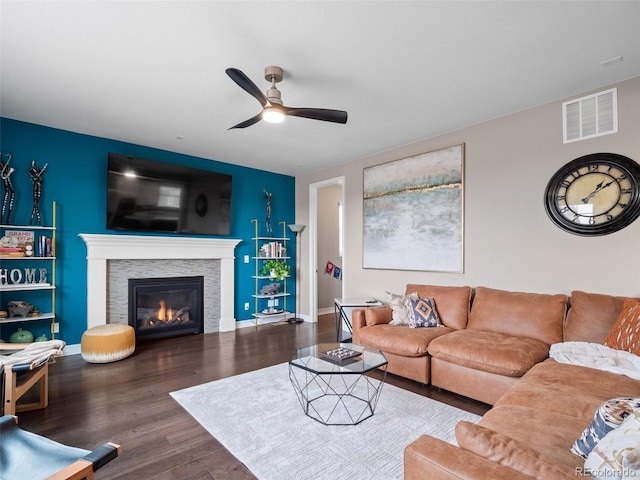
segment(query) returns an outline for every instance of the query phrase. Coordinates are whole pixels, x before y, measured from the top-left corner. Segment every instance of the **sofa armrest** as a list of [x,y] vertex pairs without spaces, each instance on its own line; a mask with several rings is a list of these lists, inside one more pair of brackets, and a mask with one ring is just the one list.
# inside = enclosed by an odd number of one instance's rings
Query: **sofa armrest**
[[352,328],[354,332],[367,324],[366,323],[364,312],[364,309],[353,309],[351,318]]
[[352,332],[352,341],[355,343],[360,343],[360,337],[359,332],[360,328],[365,326],[366,322],[364,313],[364,309],[354,309],[351,314]]
[[392,319],[392,309],[387,305],[370,307],[353,310],[351,316],[353,342],[360,343],[360,338],[359,331],[361,327],[390,323]]
[[529,480],[533,478],[511,469],[428,435],[423,435],[406,447],[404,451],[404,480],[422,480],[431,478],[441,480]]

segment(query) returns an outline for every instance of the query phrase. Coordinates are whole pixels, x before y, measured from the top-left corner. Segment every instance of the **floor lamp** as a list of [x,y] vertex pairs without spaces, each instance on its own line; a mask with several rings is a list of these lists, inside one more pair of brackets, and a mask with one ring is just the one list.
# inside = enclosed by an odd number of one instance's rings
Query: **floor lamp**
[[295,282],[296,288],[295,311],[293,317],[287,319],[287,323],[300,323],[304,321],[302,318],[298,318],[297,315],[299,296],[298,280],[299,264],[300,253],[299,242],[299,234],[305,229],[306,225],[290,224],[288,226],[295,235],[296,239],[296,261]]

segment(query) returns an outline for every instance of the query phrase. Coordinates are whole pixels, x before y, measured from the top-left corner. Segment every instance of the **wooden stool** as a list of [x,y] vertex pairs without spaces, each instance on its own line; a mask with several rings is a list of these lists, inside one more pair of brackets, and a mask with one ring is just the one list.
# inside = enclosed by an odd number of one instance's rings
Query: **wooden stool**
[[[18,412],[40,409],[45,409],[48,405],[48,363],[46,362],[42,365],[32,369],[18,369],[24,365],[15,366],[7,365],[4,368],[4,398],[2,411],[6,415],[14,415]],[[40,382],[38,400],[30,403],[17,405],[17,401],[31,389],[37,382]]]
[[83,359],[90,363],[108,363],[117,361],[126,358],[135,352],[135,333],[134,328],[128,325],[118,324],[105,324],[88,329],[82,336],[81,343],[81,354]]
[[[48,364],[51,358],[61,356],[66,344],[60,340],[52,340],[45,342],[39,342],[28,344],[10,344],[0,343],[0,350],[10,352],[12,354],[0,356],[0,384],[4,382],[4,387],[0,393],[2,400],[1,410],[6,415],[13,415],[17,412],[46,408],[48,404]],[[24,395],[32,389],[37,384],[39,384],[38,400],[28,403],[16,404]]]

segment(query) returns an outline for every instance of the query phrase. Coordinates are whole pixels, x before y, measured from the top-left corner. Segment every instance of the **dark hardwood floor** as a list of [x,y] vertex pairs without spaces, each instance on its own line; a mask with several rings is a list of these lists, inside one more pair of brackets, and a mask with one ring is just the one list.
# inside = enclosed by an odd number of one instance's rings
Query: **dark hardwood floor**
[[[325,315],[316,323],[263,325],[258,328],[245,328],[231,332],[182,337],[139,344],[134,355],[122,361],[106,364],[88,364],[78,355],[64,356],[50,366],[50,386],[49,405],[47,409],[18,414],[20,427],[63,443],[91,450],[109,441],[122,444],[122,455],[96,472],[98,479],[174,480],[205,479],[255,479],[253,475],[168,395],[173,391],[288,361],[294,349],[316,343],[333,342],[335,338],[333,315]],[[386,382],[481,415],[488,410],[489,406],[449,393],[388,374]]]

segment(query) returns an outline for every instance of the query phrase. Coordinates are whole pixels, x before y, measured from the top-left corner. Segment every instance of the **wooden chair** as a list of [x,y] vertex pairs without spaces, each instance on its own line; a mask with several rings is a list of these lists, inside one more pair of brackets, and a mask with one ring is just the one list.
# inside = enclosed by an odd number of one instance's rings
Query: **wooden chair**
[[121,446],[113,443],[107,443],[93,451],[86,450],[65,445],[36,434],[20,429],[17,424],[17,417],[10,415],[0,416],[0,479],[7,480],[42,479],[53,480],[79,480],[84,479],[91,480],[95,479],[95,471],[118,456],[121,451]]
[[[48,365],[51,358],[61,355],[66,343],[58,339],[52,341],[29,344],[0,344],[0,351],[13,351],[11,355],[0,355],[0,363],[2,367],[4,388],[2,390],[3,396],[1,409],[5,415],[13,415],[17,412],[46,408],[48,404]],[[37,382],[40,382],[37,401],[17,405],[18,400],[26,394]]]

